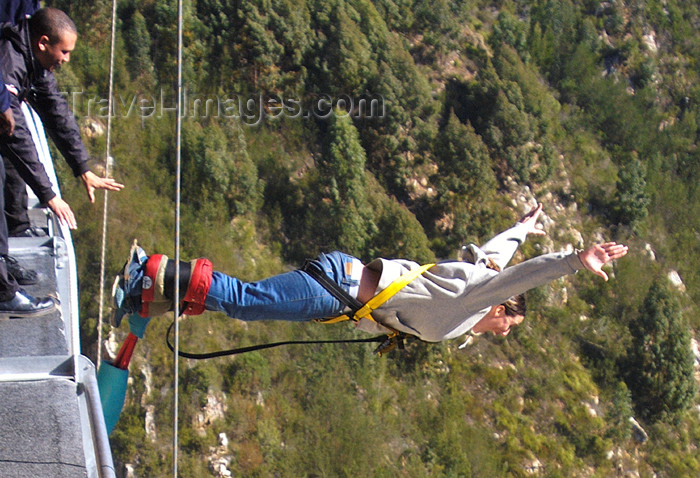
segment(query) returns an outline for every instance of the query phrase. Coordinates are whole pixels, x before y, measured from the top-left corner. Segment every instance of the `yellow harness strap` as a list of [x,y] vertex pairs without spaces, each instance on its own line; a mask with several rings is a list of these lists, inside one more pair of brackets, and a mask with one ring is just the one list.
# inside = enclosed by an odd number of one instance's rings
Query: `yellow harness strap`
[[357,321],[362,318],[366,318],[374,321],[371,313],[387,301],[404,287],[435,264],[427,264],[411,270],[399,277],[388,286],[373,297],[351,317],[347,314],[331,318],[319,319],[318,322],[329,324],[349,320],[353,320]]

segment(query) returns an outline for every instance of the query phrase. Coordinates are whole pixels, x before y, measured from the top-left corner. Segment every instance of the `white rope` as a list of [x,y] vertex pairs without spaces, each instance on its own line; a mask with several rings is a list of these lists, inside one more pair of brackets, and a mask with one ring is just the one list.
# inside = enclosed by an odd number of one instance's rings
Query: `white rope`
[[[105,264],[106,248],[108,207],[109,192],[106,189],[104,192],[104,199],[102,225],[102,239],[101,246],[99,308],[97,330],[97,354],[96,363],[98,370],[101,362],[102,350],[102,331],[103,325],[104,303]],[[112,164],[111,157],[111,140],[113,83],[114,68],[116,25],[117,0],[113,0],[112,10],[110,60],[108,95],[108,109],[106,147],[104,171],[104,178],[110,177]]]
[[173,435],[173,476],[177,478],[178,472],[178,427],[179,387],[179,299],[180,293],[179,289],[180,275],[180,227],[181,175],[181,153],[182,103],[182,61],[183,39],[183,0],[178,0],[177,57],[177,102],[176,135],[176,189],[175,212],[175,258],[174,317],[175,331],[173,357],[174,363]]

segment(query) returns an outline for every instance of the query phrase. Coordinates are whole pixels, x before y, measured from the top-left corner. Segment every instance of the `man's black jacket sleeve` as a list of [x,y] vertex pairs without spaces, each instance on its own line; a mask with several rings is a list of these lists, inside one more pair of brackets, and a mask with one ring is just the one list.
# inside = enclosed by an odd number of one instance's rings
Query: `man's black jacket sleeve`
[[76,177],[89,170],[87,163],[89,157],[81,138],[79,128],[72,112],[65,98],[59,93],[58,88],[54,75],[47,73],[41,79],[36,81],[28,100],[40,116],[46,131],[51,137],[57,147],[66,160]]
[[56,196],[45,169],[40,161],[27,123],[21,110],[20,103],[16,97],[11,95],[11,105],[15,121],[15,130],[12,136],[4,135],[0,144],[0,152],[4,158],[12,162],[20,176],[34,192],[41,203],[45,204]]

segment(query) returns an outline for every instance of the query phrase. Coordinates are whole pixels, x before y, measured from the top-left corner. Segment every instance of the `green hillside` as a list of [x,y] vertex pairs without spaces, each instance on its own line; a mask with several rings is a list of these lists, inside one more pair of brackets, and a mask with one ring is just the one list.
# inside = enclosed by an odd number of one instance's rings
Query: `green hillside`
[[[223,466],[237,477],[517,477],[700,476],[700,404],[691,343],[700,327],[700,150],[700,3],[675,0],[593,2],[585,0],[498,1],[416,0],[185,0],[183,83],[186,91],[182,132],[182,257],[210,257],[216,268],[249,281],[291,269],[321,251],[340,249],[362,258],[401,257],[423,262],[457,257],[462,244],[481,243],[510,225],[536,201],[544,203],[546,237],[527,242],[514,260],[609,239],[629,244],[632,253],[610,268],[611,282],[583,272],[528,292],[528,318],[507,337],[481,336],[461,349],[462,340],[439,344],[412,342],[406,349],[378,359],[369,345],[292,346],[228,358],[180,362],[179,467],[181,477],[222,476]],[[112,142],[114,176],[128,187],[109,196],[107,268],[113,274],[122,266],[133,237],[149,252],[174,254],[176,50],[176,2],[123,0],[118,3]],[[111,438],[116,461],[141,477],[169,476],[172,469],[173,363],[163,338],[172,317],[154,319],[131,365],[132,382],[122,418]],[[45,1],[70,13],[81,34],[71,61],[57,75],[97,161],[104,161],[109,67],[111,1]],[[367,337],[348,325],[246,323],[207,313],[181,322],[181,349],[208,351],[271,341]],[[80,224],[74,236],[79,262],[83,354],[96,355],[102,200],[91,206],[63,160],[56,161],[64,195],[75,210]],[[127,336],[125,326],[112,332],[118,344]]]

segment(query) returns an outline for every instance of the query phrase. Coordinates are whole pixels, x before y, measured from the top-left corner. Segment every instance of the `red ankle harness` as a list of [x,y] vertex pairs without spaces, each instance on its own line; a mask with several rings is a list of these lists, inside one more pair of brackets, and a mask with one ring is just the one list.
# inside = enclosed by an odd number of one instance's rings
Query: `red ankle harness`
[[[142,305],[139,314],[143,318],[161,315],[173,309],[173,300],[166,297],[164,293],[165,271],[168,261],[168,256],[161,254],[156,254],[149,257],[147,262],[142,284]],[[205,300],[211,284],[213,269],[212,263],[207,259],[202,258],[191,261],[191,274],[188,281],[188,285],[180,309],[181,313],[189,315],[200,315],[205,309]]]
[[213,271],[213,266],[210,260],[201,258],[193,261],[191,277],[188,286],[184,299],[184,308],[183,313],[189,315],[201,315],[205,309],[205,300],[211,284]]

